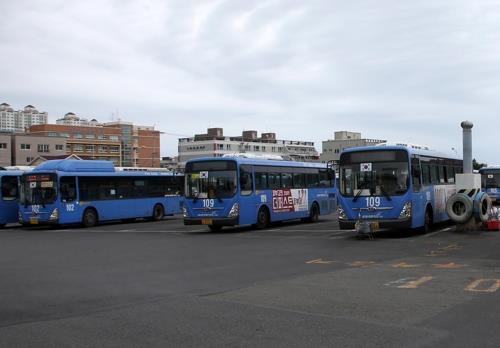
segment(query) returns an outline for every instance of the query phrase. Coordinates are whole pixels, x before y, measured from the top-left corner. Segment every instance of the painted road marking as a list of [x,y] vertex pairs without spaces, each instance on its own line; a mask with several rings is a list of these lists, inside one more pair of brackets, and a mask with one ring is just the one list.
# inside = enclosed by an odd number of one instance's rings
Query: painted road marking
[[451,231],[451,227],[450,227],[440,230],[430,233],[427,234],[423,237],[427,238],[431,237],[440,233],[449,231],[450,229]]
[[433,264],[433,267],[437,269],[459,269],[469,266],[465,264],[457,264],[453,262],[449,262],[451,263],[443,264]]
[[423,276],[425,277],[417,278],[404,278],[385,284],[387,286],[394,287],[402,289],[415,289],[424,284],[432,280],[434,278],[431,276]]
[[306,264],[330,264],[335,263],[338,261],[334,261],[324,260],[320,258],[320,259],[311,260],[306,262]]
[[400,262],[402,263],[394,264],[391,266],[394,268],[414,268],[421,267],[421,265],[417,264],[409,264],[405,262]]
[[450,244],[450,245],[433,250],[429,253],[425,255],[431,257],[448,255],[446,254],[450,251],[457,251],[462,249],[463,247],[457,244]]
[[349,266],[363,268],[370,266],[375,264],[375,262],[371,261],[356,261],[352,263],[349,263]]
[[[497,291],[500,287],[500,279],[478,279],[473,282],[467,286],[464,290],[466,291],[473,292],[477,292],[492,293]],[[478,289],[478,288],[481,284],[486,283],[487,286],[490,282],[491,284],[489,288],[482,288]]]

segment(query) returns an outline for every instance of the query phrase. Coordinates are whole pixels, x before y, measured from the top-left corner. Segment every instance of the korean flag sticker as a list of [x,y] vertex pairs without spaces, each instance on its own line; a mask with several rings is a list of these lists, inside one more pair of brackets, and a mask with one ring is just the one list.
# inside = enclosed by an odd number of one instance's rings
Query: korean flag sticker
[[208,179],[209,173],[208,171],[203,171],[199,174],[200,179]]
[[363,172],[371,172],[372,170],[372,163],[361,163],[360,166],[360,171]]

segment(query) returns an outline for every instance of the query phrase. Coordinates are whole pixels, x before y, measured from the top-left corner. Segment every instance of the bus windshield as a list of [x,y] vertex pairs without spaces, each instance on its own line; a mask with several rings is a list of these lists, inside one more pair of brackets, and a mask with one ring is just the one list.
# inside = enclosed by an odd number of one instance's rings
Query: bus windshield
[[202,198],[216,198],[220,199],[233,197],[236,193],[237,181],[236,163],[232,161],[209,161],[205,162],[199,162],[189,163],[186,167],[186,197],[194,199]]
[[27,174],[22,176],[21,183],[21,192],[20,196],[21,204],[28,205],[42,205],[54,203],[57,197],[57,178],[55,174]]
[[370,151],[346,153],[342,154],[340,161],[340,191],[343,196],[384,196],[388,197],[398,195],[402,195],[407,192],[409,184],[409,165],[408,156],[405,151],[387,151]]
[[481,173],[482,183],[482,187],[485,188],[499,188],[500,186],[500,171],[492,172],[488,172],[486,171]]

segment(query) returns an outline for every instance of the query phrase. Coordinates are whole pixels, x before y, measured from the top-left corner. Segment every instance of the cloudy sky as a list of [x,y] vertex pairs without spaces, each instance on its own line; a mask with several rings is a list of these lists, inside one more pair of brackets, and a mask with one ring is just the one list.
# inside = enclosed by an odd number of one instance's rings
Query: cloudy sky
[[271,0],[267,1],[235,0],[202,1],[182,0],[11,1],[3,0],[0,4],[0,102],[7,102],[18,109],[30,103],[49,113],[51,122],[70,111],[82,116],[108,121],[117,115],[126,121],[154,125],[166,134],[162,136],[162,155],[174,155],[177,150],[177,136],[205,132],[207,127],[223,127],[226,135],[240,134],[242,130],[275,131],[280,139],[313,140],[320,151],[322,141],[333,137],[333,132],[340,130],[361,131],[365,137],[426,144],[441,150],[461,147],[460,121],[468,119],[474,122],[474,156],[489,163],[500,163],[498,147],[500,115],[500,4],[497,0],[400,1]]

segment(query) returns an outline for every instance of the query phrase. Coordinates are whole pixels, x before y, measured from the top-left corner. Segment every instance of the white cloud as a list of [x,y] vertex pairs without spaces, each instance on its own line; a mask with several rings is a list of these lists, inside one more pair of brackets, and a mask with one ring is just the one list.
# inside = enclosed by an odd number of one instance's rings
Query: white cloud
[[[487,136],[496,122],[500,90],[500,7],[496,1],[434,1],[404,2],[392,0],[380,1],[275,0],[263,1],[191,1],[187,0],[103,1],[67,2],[55,1],[3,2],[0,6],[3,21],[0,25],[0,99],[19,107],[31,103],[49,112],[53,120],[68,111],[105,120],[118,108],[122,118],[139,123],[155,124],[167,133],[193,134],[205,131],[206,126],[224,126],[226,134],[239,134],[243,128],[278,132],[280,138],[314,140],[318,147],[338,129],[361,130],[368,137],[410,141],[442,148],[460,147],[460,120],[469,119],[475,122],[475,156],[485,161],[498,162],[493,141]],[[165,136],[162,145],[164,154],[174,154],[177,148],[176,137]]]

